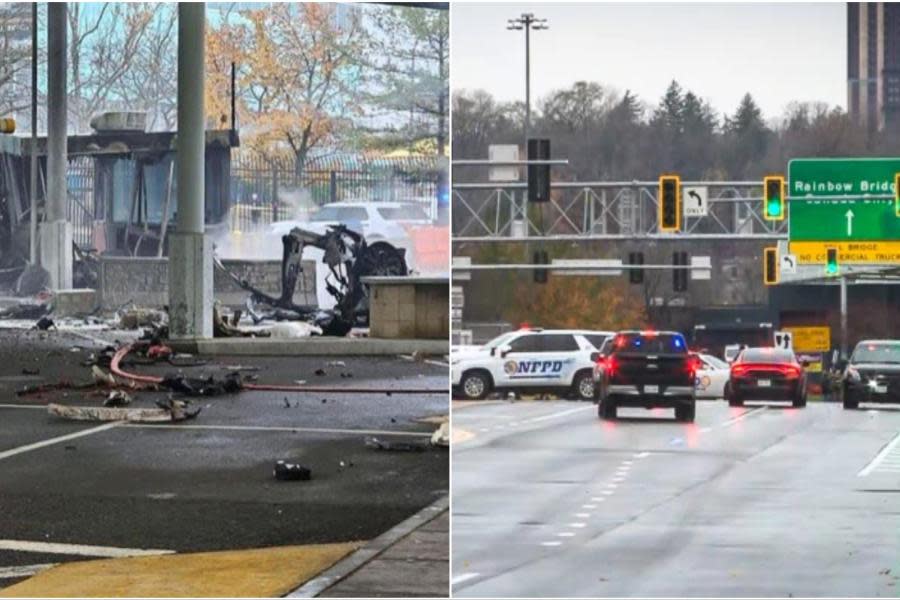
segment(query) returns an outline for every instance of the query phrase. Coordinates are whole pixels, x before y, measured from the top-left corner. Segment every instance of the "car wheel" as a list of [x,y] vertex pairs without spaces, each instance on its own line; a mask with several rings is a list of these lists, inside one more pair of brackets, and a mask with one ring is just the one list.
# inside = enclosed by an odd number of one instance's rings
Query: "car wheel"
[[589,371],[585,371],[576,375],[572,386],[571,395],[578,400],[586,401],[590,401],[594,399],[596,394],[596,387],[593,378],[593,374]]
[[807,402],[807,398],[805,395],[798,399],[794,399],[792,403],[792,406],[796,408],[802,408],[806,406]]
[[460,384],[463,395],[466,399],[475,400],[479,400],[485,398],[490,391],[491,385],[489,376],[484,371],[472,371],[464,374]]
[[675,415],[676,420],[686,422],[693,422],[695,418],[696,407],[695,403],[676,406]]
[[854,409],[858,409],[859,405],[859,401],[850,394],[848,390],[845,387],[842,391],[842,398],[843,408],[849,410]]
[[598,408],[598,414],[601,419],[608,420],[614,420],[617,416],[617,405],[608,398],[606,398],[599,403]]
[[743,400],[732,395],[732,396],[728,398],[728,402],[729,406],[734,407],[741,407],[744,405]]

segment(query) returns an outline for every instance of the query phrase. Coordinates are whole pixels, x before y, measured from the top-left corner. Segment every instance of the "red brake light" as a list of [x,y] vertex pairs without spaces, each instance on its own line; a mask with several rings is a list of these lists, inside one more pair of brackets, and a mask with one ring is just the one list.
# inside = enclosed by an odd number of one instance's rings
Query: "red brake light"
[[605,370],[606,374],[610,376],[614,375],[614,374],[617,369],[617,362],[614,356],[608,356],[605,361]]
[[731,370],[731,374],[734,376],[741,376],[745,375],[748,371],[747,366],[742,364],[733,364]]

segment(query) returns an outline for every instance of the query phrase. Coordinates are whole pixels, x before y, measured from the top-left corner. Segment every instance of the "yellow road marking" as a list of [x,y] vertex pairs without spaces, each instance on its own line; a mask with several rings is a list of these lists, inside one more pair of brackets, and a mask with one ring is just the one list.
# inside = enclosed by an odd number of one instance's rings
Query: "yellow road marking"
[[195,553],[70,562],[41,572],[27,580],[1,590],[0,597],[280,597],[317,575],[360,546],[361,542],[343,543]]

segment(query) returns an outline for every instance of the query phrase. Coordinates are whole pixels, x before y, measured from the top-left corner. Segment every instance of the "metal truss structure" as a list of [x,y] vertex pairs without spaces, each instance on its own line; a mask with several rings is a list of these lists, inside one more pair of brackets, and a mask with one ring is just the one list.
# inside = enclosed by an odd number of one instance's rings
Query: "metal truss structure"
[[788,220],[770,221],[764,218],[762,181],[708,182],[682,182],[682,188],[707,187],[708,208],[705,216],[683,217],[681,232],[664,234],[658,230],[658,181],[604,182],[588,182],[553,182],[551,200],[539,211],[527,207],[527,183],[454,183],[452,189],[452,240],[458,242],[492,242],[522,239],[573,239],[635,239],[648,238],[671,239],[788,239]]

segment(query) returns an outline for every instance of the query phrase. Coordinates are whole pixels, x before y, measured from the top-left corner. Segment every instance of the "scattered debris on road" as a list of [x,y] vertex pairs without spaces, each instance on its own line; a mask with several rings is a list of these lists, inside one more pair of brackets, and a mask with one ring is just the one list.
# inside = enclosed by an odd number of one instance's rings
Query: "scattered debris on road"
[[120,328],[128,330],[135,330],[146,327],[153,328],[158,328],[169,320],[166,312],[160,310],[147,308],[138,308],[134,307],[126,310],[120,314],[119,323]]
[[405,442],[386,441],[373,437],[366,437],[365,442],[366,446],[373,449],[387,451],[410,452],[423,452],[426,448],[424,445],[420,444]]
[[132,398],[127,392],[120,390],[115,390],[110,392],[106,399],[105,399],[102,406],[109,407],[120,407],[128,405],[132,402]]
[[149,408],[132,408],[85,406],[69,406],[53,403],[47,404],[48,414],[68,420],[83,421],[120,421],[146,423],[166,423],[195,418],[200,411],[201,407],[189,408],[186,403],[179,401],[169,407]]
[[311,479],[311,470],[299,464],[287,462],[283,460],[277,460],[274,466],[273,473],[274,478],[281,481],[307,481]]
[[54,321],[50,317],[44,316],[38,320],[33,328],[34,329],[42,331],[46,331],[50,329],[58,329]]
[[450,444],[450,426],[449,422],[444,422],[434,433],[431,438],[431,445],[449,448]]
[[177,374],[170,374],[165,376],[160,383],[161,387],[193,397],[204,396],[216,396],[235,393],[241,390],[243,386],[239,373],[234,372],[228,374],[221,380],[211,376],[204,378],[192,378]]

